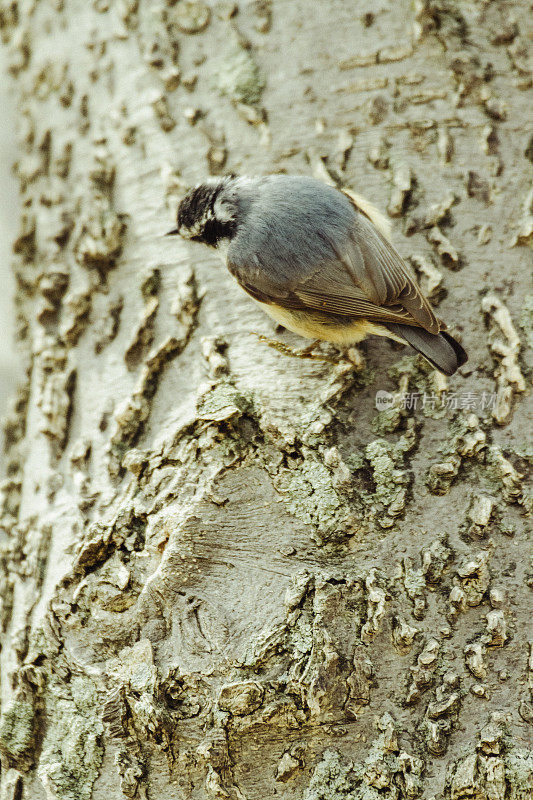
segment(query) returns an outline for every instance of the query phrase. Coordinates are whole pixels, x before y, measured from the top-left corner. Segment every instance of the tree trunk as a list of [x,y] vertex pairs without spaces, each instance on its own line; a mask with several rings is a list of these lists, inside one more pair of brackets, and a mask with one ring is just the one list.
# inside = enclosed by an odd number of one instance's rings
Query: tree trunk
[[[197,2],[1,0],[0,19],[19,108],[21,231],[14,245],[19,337],[28,372],[6,427],[8,476],[3,486],[1,557],[1,797],[6,800],[134,798],[265,800],[459,798],[525,800],[533,794],[530,611],[526,480],[532,460],[523,434],[528,430],[526,345],[533,337],[530,276],[533,203],[530,187],[533,144],[525,129],[531,106],[526,0],[499,3],[440,0],[389,0],[375,7],[349,2]],[[379,339],[343,353],[323,345],[322,360],[288,355],[302,340],[271,325],[208,249],[164,237],[186,185],[225,171],[310,173],[360,192],[391,216],[395,241],[471,359],[449,382],[410,351]],[[281,341],[278,351],[256,334]]]

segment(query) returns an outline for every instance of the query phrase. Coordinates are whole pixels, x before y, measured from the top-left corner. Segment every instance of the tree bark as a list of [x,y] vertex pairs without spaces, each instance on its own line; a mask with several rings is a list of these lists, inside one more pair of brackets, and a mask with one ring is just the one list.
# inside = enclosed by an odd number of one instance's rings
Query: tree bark
[[[527,479],[531,464],[527,346],[532,340],[531,249],[533,225],[530,65],[527,32],[529,2],[387,1],[374,8],[347,2],[196,2],[1,0],[0,23],[18,103],[22,221],[14,248],[19,339],[28,374],[6,426],[8,476],[2,487],[1,590],[1,797],[10,800],[133,798],[359,799],[462,798],[524,800],[533,795],[531,614]],[[345,352],[322,346],[322,360],[292,357],[269,346],[262,336],[299,348],[298,336],[275,330],[207,249],[164,237],[187,185],[225,171],[310,173],[362,193],[391,216],[395,241],[471,359],[449,382],[409,351],[379,339]]]

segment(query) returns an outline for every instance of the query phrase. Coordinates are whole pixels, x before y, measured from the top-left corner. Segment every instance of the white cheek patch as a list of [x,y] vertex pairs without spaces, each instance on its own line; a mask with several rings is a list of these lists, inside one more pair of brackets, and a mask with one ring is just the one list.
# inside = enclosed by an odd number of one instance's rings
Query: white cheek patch
[[228,203],[221,198],[216,198],[214,205],[214,217],[222,223],[226,223],[232,221],[234,218],[234,210],[232,210]]
[[201,234],[204,225],[204,221],[197,221],[192,227],[181,226],[178,232],[181,237],[187,239],[192,238]]
[[225,264],[227,263],[227,257],[228,251],[231,241],[229,238],[223,238],[218,241],[216,247],[217,253]]

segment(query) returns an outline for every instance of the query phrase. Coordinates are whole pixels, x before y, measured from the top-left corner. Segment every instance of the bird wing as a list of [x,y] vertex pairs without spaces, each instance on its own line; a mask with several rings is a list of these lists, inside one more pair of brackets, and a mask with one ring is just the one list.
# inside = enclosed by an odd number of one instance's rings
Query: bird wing
[[246,246],[230,247],[228,251],[228,268],[245,291],[260,302],[277,304],[285,308],[320,311],[340,316],[365,319],[371,322],[395,322],[417,326],[436,334],[446,326],[437,318],[414,280],[410,275],[401,257],[364,212],[360,211],[351,199],[354,206],[354,220],[341,245],[331,242],[331,257],[321,261],[315,270],[304,275],[301,280],[291,281],[277,279],[277,272],[263,267],[260,253],[247,252]]

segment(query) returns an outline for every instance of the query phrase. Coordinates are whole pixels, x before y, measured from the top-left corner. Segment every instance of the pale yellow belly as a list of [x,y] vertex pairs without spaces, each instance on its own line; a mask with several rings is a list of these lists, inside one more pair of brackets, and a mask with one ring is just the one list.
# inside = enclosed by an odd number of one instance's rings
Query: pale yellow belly
[[385,327],[362,320],[353,320],[346,324],[340,324],[336,321],[332,321],[324,314],[320,312],[289,310],[273,304],[266,304],[256,301],[261,308],[278,323],[301,336],[309,339],[326,341],[341,345],[348,345],[355,344],[371,334],[395,338]]

